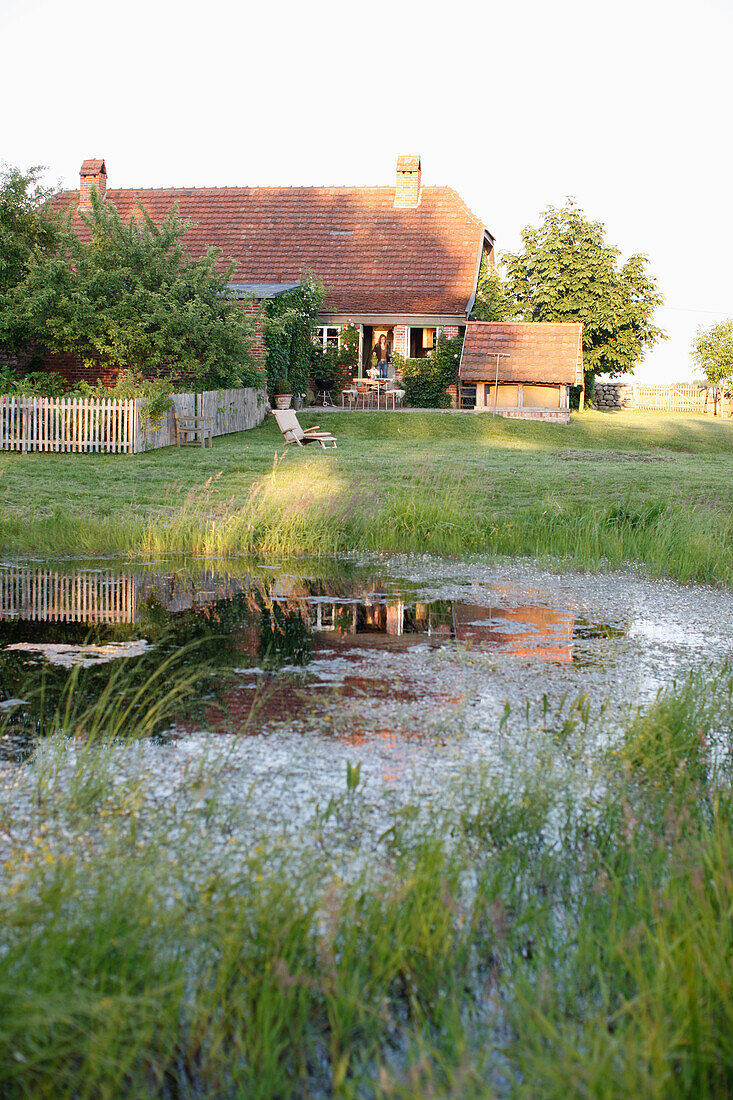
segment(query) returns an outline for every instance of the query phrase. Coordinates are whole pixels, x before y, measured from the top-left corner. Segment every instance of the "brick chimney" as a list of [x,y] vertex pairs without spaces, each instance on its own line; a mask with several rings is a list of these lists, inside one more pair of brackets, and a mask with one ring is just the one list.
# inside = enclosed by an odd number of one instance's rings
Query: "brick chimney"
[[397,158],[396,181],[394,205],[396,208],[413,209],[417,208],[420,203],[421,175],[421,161],[419,155],[404,155]]
[[91,189],[95,187],[101,198],[105,198],[107,179],[105,163],[103,159],[88,159],[83,162],[80,171],[80,191],[79,210],[87,210],[91,209]]

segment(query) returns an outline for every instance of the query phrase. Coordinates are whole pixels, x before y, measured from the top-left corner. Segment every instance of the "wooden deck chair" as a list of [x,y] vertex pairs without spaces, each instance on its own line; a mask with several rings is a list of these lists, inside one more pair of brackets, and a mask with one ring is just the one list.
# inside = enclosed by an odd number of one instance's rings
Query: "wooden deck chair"
[[300,425],[295,410],[289,409],[287,410],[272,410],[287,445],[293,443],[301,447],[308,443],[319,443],[324,450],[330,447],[334,449],[338,446],[335,437],[329,433],[318,431],[318,424],[304,431]]

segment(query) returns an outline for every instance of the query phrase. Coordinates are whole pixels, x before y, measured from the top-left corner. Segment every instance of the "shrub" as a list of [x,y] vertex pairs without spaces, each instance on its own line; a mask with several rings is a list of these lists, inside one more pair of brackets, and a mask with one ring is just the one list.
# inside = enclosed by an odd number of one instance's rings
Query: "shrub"
[[360,341],[359,326],[351,323],[342,328],[338,361],[352,372],[358,367],[359,357],[359,345]]
[[343,388],[350,376],[349,368],[343,363],[342,348],[330,346],[324,349],[314,345],[313,352],[312,378],[316,389],[322,392],[326,392]]
[[312,332],[316,324],[325,292],[322,284],[313,276],[305,272],[298,287],[265,302],[264,337],[266,352],[267,389],[272,397],[275,393],[275,386],[281,380],[287,380],[292,388],[286,392],[304,393],[312,368],[314,350]]
[[99,381],[93,385],[84,381],[79,382],[78,391],[81,395],[97,398],[130,399],[142,399],[144,403],[141,410],[142,416],[149,418],[152,422],[161,421],[173,404],[170,394],[170,381],[162,379],[155,380],[144,377],[141,371],[130,369],[120,372],[111,388]]
[[433,359],[429,357],[422,359],[411,359],[403,360],[402,374],[407,403],[412,407],[431,408],[444,408],[450,406],[451,400],[437,374]]
[[447,387],[458,382],[458,368],[463,342],[463,334],[448,339],[441,334],[432,353],[427,358],[403,360],[399,355],[395,355],[395,365],[402,368],[403,384],[406,395],[406,400],[412,407],[435,408],[446,408],[451,406],[451,399],[447,392]]
[[219,273],[214,249],[194,261],[187,257],[182,242],[190,224],[180,219],[175,208],[157,225],[142,205],[127,221],[119,215],[113,203],[92,192],[92,210],[80,215],[89,239],[84,241],[69,229],[60,234],[56,250],[51,255],[35,248],[26,261],[23,277],[0,301],[0,331],[10,331],[23,346],[39,345],[53,352],[72,353],[89,365],[107,364],[144,370],[148,374],[178,372],[183,379],[197,379],[202,386],[262,385],[261,373],[251,352],[252,322],[227,288],[232,269]]
[[57,372],[36,371],[20,374],[8,365],[0,369],[0,392],[9,395],[23,395],[53,398],[64,396],[68,389],[67,381]]

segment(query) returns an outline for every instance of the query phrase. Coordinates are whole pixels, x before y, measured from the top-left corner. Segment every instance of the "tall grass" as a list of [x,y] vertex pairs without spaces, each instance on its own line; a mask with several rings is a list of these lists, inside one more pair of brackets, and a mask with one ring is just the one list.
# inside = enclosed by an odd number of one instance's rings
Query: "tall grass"
[[[0,1096],[14,1097],[389,1097],[584,1096],[617,1098],[729,1096],[733,1090],[733,788],[731,784],[731,671],[699,674],[636,717],[587,782],[581,730],[560,777],[551,760],[569,750],[544,744],[547,764],[507,783],[474,769],[432,809],[410,803],[397,811],[364,870],[337,877],[322,847],[326,816],[339,832],[353,827],[362,793],[358,768],[348,768],[344,793],[316,815],[317,844],[285,850],[244,842],[229,863],[214,859],[215,839],[233,824],[212,780],[208,798],[184,806],[176,821],[150,806],[146,830],[126,802],[111,747],[95,740],[75,762],[67,788],[39,802],[37,830],[47,838],[56,826],[74,842],[20,846],[3,868],[0,915]],[[63,753],[66,742],[55,741],[45,751]]]
[[205,497],[190,498],[178,513],[166,520],[150,519],[136,541],[135,549],[151,555],[165,553],[254,556],[307,554],[314,556],[357,550],[400,553],[423,552],[449,556],[474,555],[503,555],[561,559],[576,568],[619,567],[631,563],[644,565],[655,576],[669,575],[683,582],[733,582],[733,517],[726,512],[659,501],[638,501],[631,494],[624,500],[590,507],[569,499],[539,502],[508,514],[495,512],[486,502],[477,502],[460,477],[427,469],[415,477],[411,485],[380,492],[366,480],[339,490],[328,490],[308,475],[291,475],[286,483],[267,479],[253,489],[245,508],[211,501]]
[[345,550],[428,552],[448,555],[501,554],[560,557],[583,568],[639,562],[654,572],[688,580],[729,583],[733,575],[731,426],[699,418],[632,415],[575,417],[567,429],[446,413],[384,414],[331,414],[326,417],[339,436],[339,451],[313,455],[312,450],[283,452],[273,424],[219,442],[213,451],[182,454],[174,448],[140,456],[10,455],[2,463],[4,507],[0,522],[0,543],[6,551],[45,554],[149,554],[187,553],[219,555],[322,554]]

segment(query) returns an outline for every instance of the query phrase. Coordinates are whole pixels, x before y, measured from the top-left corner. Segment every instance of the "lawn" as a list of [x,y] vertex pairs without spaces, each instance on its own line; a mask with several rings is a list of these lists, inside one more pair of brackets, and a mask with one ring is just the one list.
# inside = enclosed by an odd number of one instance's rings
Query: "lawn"
[[568,427],[441,412],[359,413],[327,411],[301,414],[303,426],[318,422],[338,435],[338,451],[285,449],[271,417],[259,429],[217,439],[213,450],[167,448],[138,456],[9,454],[0,456],[0,544],[6,554],[102,554],[197,553],[228,555],[339,551],[356,549],[450,554],[499,553],[560,557],[581,567],[642,562],[653,572],[688,580],[730,582],[733,578],[733,424],[698,416],[644,413],[587,413],[573,416]]

